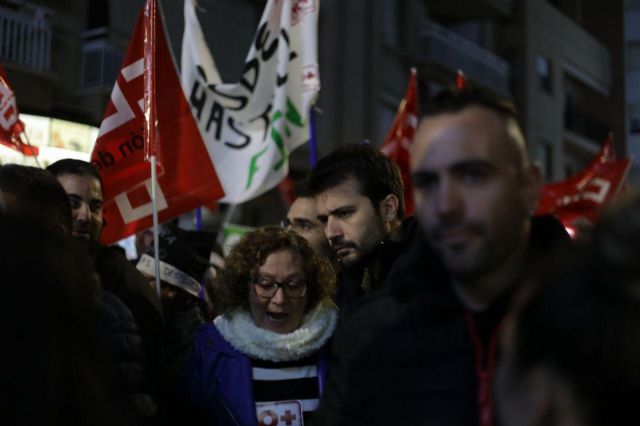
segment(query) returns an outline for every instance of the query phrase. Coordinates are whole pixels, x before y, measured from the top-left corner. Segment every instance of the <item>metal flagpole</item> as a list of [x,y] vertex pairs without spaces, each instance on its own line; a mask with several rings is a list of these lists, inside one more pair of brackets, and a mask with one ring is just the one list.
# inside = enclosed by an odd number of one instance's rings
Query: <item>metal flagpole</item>
[[315,106],[311,106],[309,113],[310,133],[310,152],[309,156],[311,168],[315,167],[317,163],[317,155],[316,134],[315,111]]
[[218,234],[216,241],[220,246],[222,246],[224,242],[224,232],[225,226],[229,224],[232,218],[236,208],[237,204],[233,203],[234,204],[229,204],[222,223],[220,227],[220,231]]
[[195,228],[198,232],[202,231],[202,207],[199,207],[195,209]]
[[157,297],[161,301],[160,269],[159,254],[159,227],[157,201],[157,179],[156,160],[157,136],[156,91],[155,71],[156,47],[156,29],[157,7],[156,0],[147,0],[145,4],[145,38],[144,42],[145,70],[145,134],[146,138],[145,153],[151,164],[151,192],[154,248],[155,258],[155,280]]
[[156,175],[156,155],[154,154],[150,156],[151,168],[151,176],[152,182],[151,187],[152,207],[153,229],[153,235],[155,259],[155,277],[156,291],[158,299],[161,300],[160,270],[159,252],[159,230],[158,211],[156,197],[157,192]]

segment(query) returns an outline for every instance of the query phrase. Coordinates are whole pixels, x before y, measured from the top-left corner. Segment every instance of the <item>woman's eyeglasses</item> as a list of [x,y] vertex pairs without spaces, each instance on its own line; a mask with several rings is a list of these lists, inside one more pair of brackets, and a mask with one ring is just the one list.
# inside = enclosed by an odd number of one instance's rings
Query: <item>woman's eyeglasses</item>
[[303,298],[306,293],[307,286],[305,280],[295,279],[284,282],[279,282],[270,278],[262,277],[258,277],[253,280],[253,288],[257,296],[263,298],[271,298],[276,294],[278,287],[282,288],[286,296],[290,298]]

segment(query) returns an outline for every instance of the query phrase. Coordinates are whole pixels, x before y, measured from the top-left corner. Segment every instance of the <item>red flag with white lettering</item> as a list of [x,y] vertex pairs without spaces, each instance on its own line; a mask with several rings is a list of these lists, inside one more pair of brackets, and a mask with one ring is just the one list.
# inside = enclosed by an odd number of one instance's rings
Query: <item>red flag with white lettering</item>
[[535,215],[552,214],[557,216],[568,229],[573,228],[572,224],[579,220],[585,220],[594,223],[603,207],[615,198],[622,186],[631,163],[630,159],[617,160],[612,139],[610,136],[605,142],[597,155],[585,169],[563,181],[550,184],[543,186],[539,207]]
[[[91,158],[92,164],[98,168],[104,183],[104,212],[106,223],[101,239],[103,244],[109,244],[152,225],[152,217],[150,165],[145,159],[144,129],[147,123],[145,119],[145,95],[146,79],[145,67],[149,66],[145,58],[145,16],[141,12],[107,108]],[[162,19],[156,21],[155,71],[156,98],[155,115],[148,118],[151,123],[157,121],[156,135],[157,151],[157,201],[160,223],[222,197],[224,193],[180,84],[178,74],[169,50]]]
[[413,215],[414,209],[414,205],[410,175],[409,148],[413,140],[417,124],[418,117],[417,74],[415,69],[412,69],[407,88],[406,93],[399,106],[395,117],[391,127],[382,145],[381,150],[386,156],[390,158],[399,166],[401,173],[404,186],[405,202],[405,211],[407,216]]
[[40,153],[38,147],[32,146],[24,143],[21,138],[21,135],[24,131],[24,123],[20,120],[14,93],[9,83],[3,66],[0,63],[0,144],[4,145],[20,152],[26,156],[36,156]]

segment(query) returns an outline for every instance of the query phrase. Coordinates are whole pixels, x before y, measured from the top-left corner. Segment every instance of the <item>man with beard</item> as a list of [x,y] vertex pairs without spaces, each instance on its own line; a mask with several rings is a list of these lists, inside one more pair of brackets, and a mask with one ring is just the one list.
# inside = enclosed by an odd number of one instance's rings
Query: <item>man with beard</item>
[[490,426],[494,424],[492,386],[497,353],[496,347],[504,316],[517,288],[523,284],[528,263],[555,244],[568,238],[560,223],[551,218],[531,219],[537,205],[540,179],[538,169],[528,159],[524,141],[511,104],[474,89],[445,90],[426,103],[428,109],[419,126],[411,150],[411,161],[417,217],[426,238],[414,241],[390,271],[386,289],[366,299],[352,313],[337,333],[331,373],[319,415],[322,425],[385,425],[389,424],[472,425]]
[[342,316],[364,294],[382,287],[388,272],[398,254],[402,252],[417,228],[413,219],[404,220],[404,191],[399,168],[388,158],[368,144],[342,146],[320,160],[310,175],[309,184],[311,194],[316,200],[317,216],[324,227],[324,233],[337,258],[341,269],[338,281],[336,300]]
[[153,377],[160,364],[161,354],[161,340],[163,324],[159,301],[153,289],[143,275],[117,250],[100,244],[99,240],[104,224],[103,213],[103,190],[101,177],[95,168],[88,162],[75,159],[62,159],[48,166],[47,170],[56,177],[64,189],[71,204],[72,216],[72,237],[86,244],[87,249],[93,256],[102,287],[118,296],[131,311],[140,330],[150,372],[148,377]]

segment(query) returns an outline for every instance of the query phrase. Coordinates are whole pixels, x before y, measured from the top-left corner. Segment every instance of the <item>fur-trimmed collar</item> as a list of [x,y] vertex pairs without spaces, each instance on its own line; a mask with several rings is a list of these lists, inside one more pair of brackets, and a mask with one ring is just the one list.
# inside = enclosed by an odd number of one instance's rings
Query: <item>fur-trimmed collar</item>
[[300,327],[291,333],[283,334],[260,328],[255,325],[247,311],[239,310],[229,315],[219,316],[214,319],[214,324],[222,336],[237,350],[251,357],[275,362],[290,361],[301,359],[312,354],[321,348],[333,334],[337,320],[337,309],[332,305],[320,304],[306,315]]

